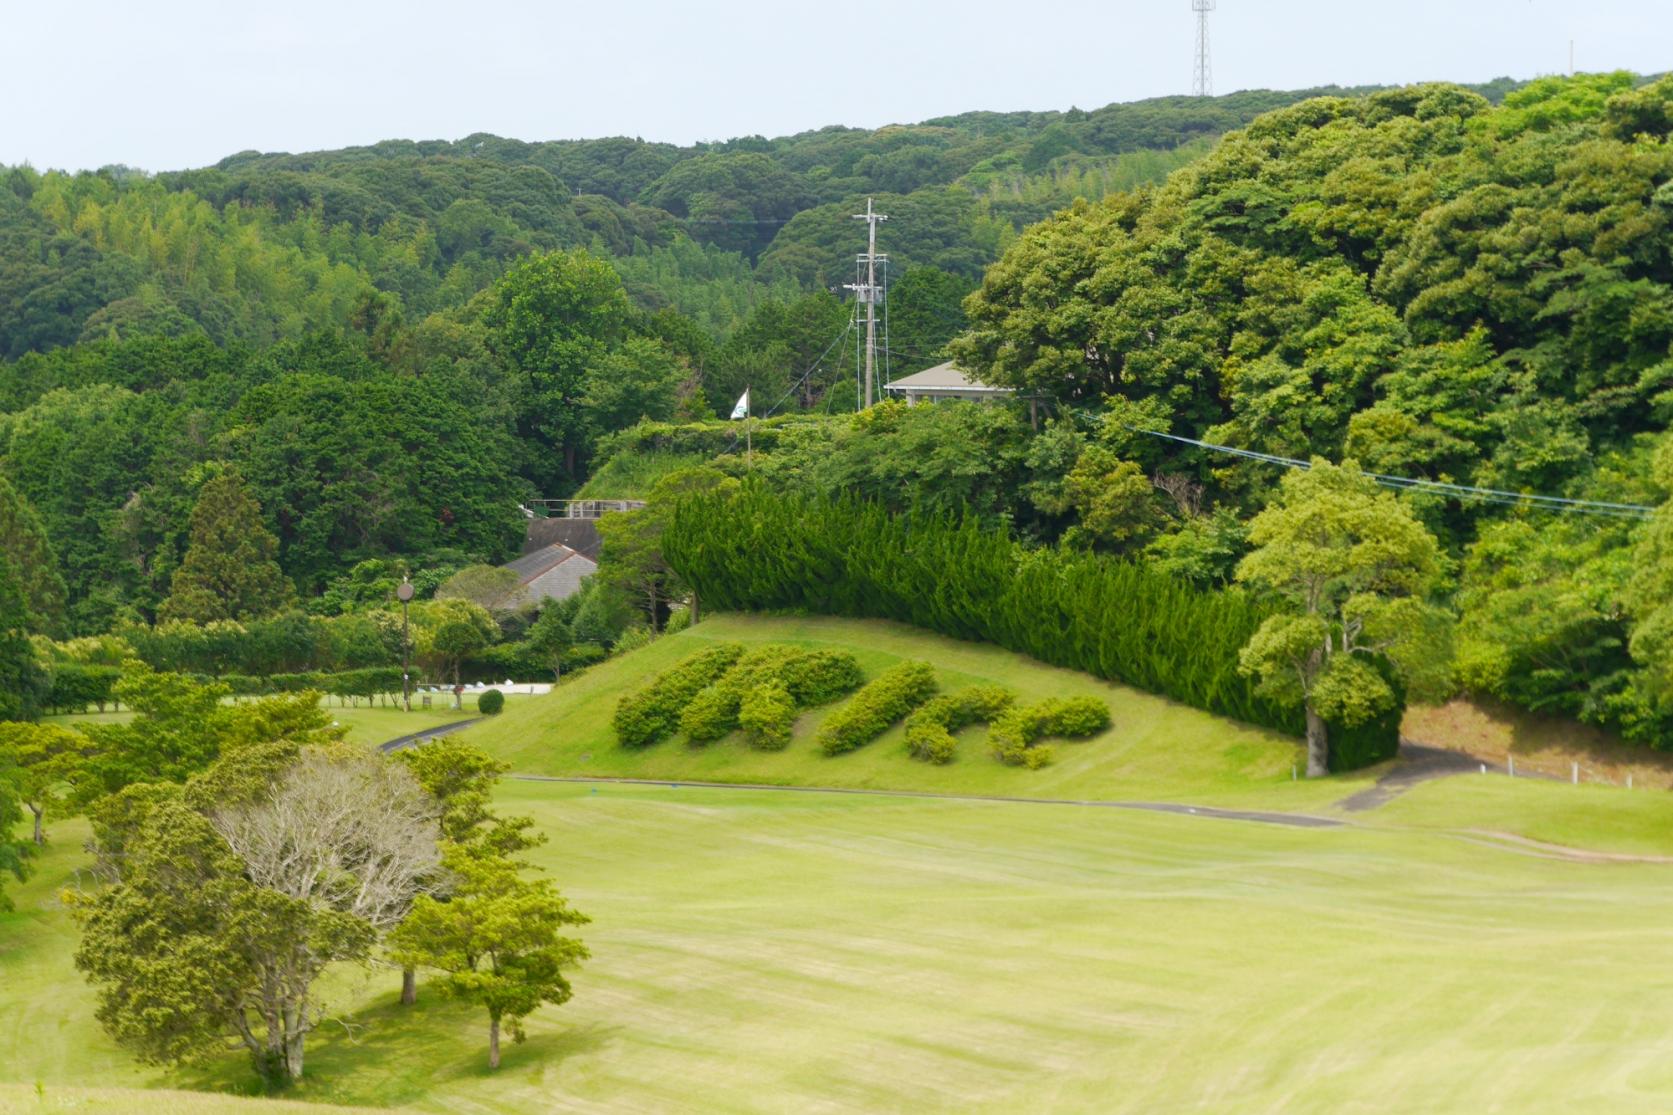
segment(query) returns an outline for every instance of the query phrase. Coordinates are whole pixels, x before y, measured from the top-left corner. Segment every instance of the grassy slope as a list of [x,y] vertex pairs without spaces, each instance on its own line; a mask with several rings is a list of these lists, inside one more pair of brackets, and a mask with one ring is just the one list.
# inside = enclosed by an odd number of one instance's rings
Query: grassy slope
[[[335,698],[327,699],[326,706],[334,720],[348,729],[346,738],[354,742],[373,745],[432,727],[479,715],[474,708],[475,696],[467,694],[462,712],[451,709],[451,695],[434,695],[434,708],[421,709],[416,699],[414,710],[409,714],[396,707],[339,707]],[[131,711],[75,714],[43,718],[50,722],[67,724],[113,722],[125,722],[133,717]],[[507,708],[529,698],[511,696],[507,698]]]
[[574,495],[579,499],[644,499],[659,480],[676,471],[708,464],[713,459],[704,454],[688,454],[662,451],[644,452],[630,451],[615,454],[600,467]]
[[[528,1043],[509,1047],[499,1075],[482,1072],[482,1018],[424,987],[416,1014],[395,1008],[392,973],[347,973],[334,981],[334,1008],[353,1010],[354,1038],[330,1026],[309,1047],[310,1077],[296,1099],[479,1112],[709,1110],[1478,1112],[1661,1111],[1673,1105],[1673,1064],[1666,1055],[1673,959],[1673,866],[1562,863],[1431,834],[1364,829],[1308,830],[1084,807],[684,788],[517,783],[504,788],[504,807],[533,816],[553,840],[536,854],[594,922],[583,931],[595,958],[575,976],[576,1000],[530,1019]],[[60,849],[19,896],[21,912],[0,919],[0,1075],[48,1086],[205,1086],[242,1080],[242,1064],[180,1077],[133,1070],[99,1032],[68,960],[68,924],[47,896],[78,857]]]
[[[1321,806],[1349,790],[1344,782],[1322,788],[1291,783],[1292,766],[1301,754],[1296,742],[1260,729],[1243,726],[1077,672],[1051,667],[991,646],[950,640],[897,624],[833,619],[721,615],[582,674],[548,697],[529,699],[465,736],[525,773],[903,789],[937,792],[1099,799],[1170,798],[1206,802],[1236,802],[1258,795],[1275,808]],[[1008,685],[1027,699],[1088,693],[1108,702],[1114,719],[1111,730],[1089,741],[1057,741],[1057,763],[1038,772],[1004,767],[989,757],[984,727],[959,734],[959,756],[952,764],[938,767],[909,759],[899,726],[855,753],[827,759],[812,747],[812,733],[834,706],[803,714],[790,749],[776,754],[753,751],[735,737],[698,749],[674,737],[642,751],[626,751],[616,744],[609,724],[617,699],[707,643],[726,640],[838,647],[854,652],[869,676],[904,657],[931,661],[945,692],[988,681]]]

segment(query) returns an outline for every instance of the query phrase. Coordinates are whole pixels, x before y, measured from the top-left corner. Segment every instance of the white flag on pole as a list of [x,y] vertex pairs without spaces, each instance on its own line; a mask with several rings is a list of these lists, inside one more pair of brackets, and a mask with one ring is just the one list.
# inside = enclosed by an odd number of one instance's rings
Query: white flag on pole
[[735,420],[742,419],[748,417],[749,411],[749,391],[746,389],[737,402],[731,414],[730,419]]

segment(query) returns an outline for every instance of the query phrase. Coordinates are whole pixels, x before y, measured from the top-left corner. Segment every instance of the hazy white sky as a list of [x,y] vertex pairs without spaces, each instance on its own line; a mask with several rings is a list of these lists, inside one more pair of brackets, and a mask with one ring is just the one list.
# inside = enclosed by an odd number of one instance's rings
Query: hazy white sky
[[[811,4],[788,0],[713,0],[703,3],[494,0],[289,0],[281,5],[202,0],[0,0],[0,162],[76,169],[119,162],[154,170],[203,165],[241,149],[303,151],[399,138],[458,138],[479,130],[530,140],[627,134],[677,142],[752,134],[779,135],[834,123],[873,126],[971,110],[1081,107],[1189,91],[1195,29],[1189,0],[904,0]],[[1578,69],[1673,69],[1673,0],[1221,0],[1211,20],[1215,90],[1524,77],[1567,71],[1571,39]]]

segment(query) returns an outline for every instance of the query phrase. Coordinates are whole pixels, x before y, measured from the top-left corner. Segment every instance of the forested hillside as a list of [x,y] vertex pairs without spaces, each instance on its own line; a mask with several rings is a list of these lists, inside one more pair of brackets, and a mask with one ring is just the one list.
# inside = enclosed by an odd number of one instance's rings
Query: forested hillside
[[110,337],[202,331],[218,343],[269,344],[317,328],[347,326],[372,292],[396,296],[408,321],[463,304],[525,254],[581,246],[614,260],[636,302],[649,309],[674,306],[714,334],[730,333],[759,298],[837,284],[850,276],[855,244],[850,216],[857,199],[876,194],[895,217],[889,248],[898,272],[928,264],[974,280],[1018,229],[1073,201],[1157,180],[1202,151],[1205,142],[1261,113],[1327,90],[1240,93],[1214,99],[1166,98],[1087,111],[972,114],[871,131],[838,126],[775,140],[754,137],[683,147],[626,138],[529,143],[481,134],[456,141],[390,141],[369,147],[295,155],[243,152],[208,168],[151,175],[121,167],[71,175],[15,166],[0,175],[0,357]]
[[[236,155],[209,169],[162,174],[7,174],[2,337],[14,355],[0,379],[0,470],[36,553],[52,553],[62,583],[25,583],[46,629],[90,634],[165,617],[206,481],[231,472],[248,488],[292,596],[271,604],[327,614],[379,606],[399,570],[426,570],[426,584],[516,551],[526,497],[571,493],[608,461],[597,495],[645,495],[676,468],[713,461],[700,486],[749,471],[762,485],[1004,524],[1022,541],[1134,559],[1207,590],[1233,582],[1260,513],[1280,531],[1276,466],[1153,435],[1163,433],[1251,453],[1357,461],[1369,473],[1483,489],[1402,495],[1440,547],[1426,563],[1421,604],[1447,620],[1457,686],[1592,720],[1661,746],[1673,742],[1673,677],[1663,516],[1673,450],[1660,456],[1673,368],[1673,267],[1668,252],[1673,84],[1614,73],[1474,90],[1448,84],[1319,97],[1263,93],[1040,114],[975,114],[873,132],[845,129],[681,148],[624,140],[531,144],[481,137],[300,155]],[[990,382],[1014,386],[1039,404],[1040,424],[1022,407],[879,408],[851,419],[852,348],[839,348],[852,307],[829,289],[851,267],[856,200],[876,191],[889,212],[891,354],[898,370],[953,354]],[[683,587],[656,547],[656,516],[618,535],[587,606],[552,622],[565,644],[609,645],[634,623],[660,626]],[[756,426],[750,460],[736,454],[738,429],[712,419],[747,387],[761,412],[804,412]],[[286,662],[362,662],[323,653]]]
[[[1450,605],[1458,612],[1458,681],[1536,709],[1555,708],[1671,746],[1668,510],[1644,523],[1632,507],[1527,507],[1515,492],[1647,507],[1664,503],[1673,484],[1673,446],[1665,438],[1673,395],[1673,80],[1646,85],[1617,74],[1535,82],[1498,106],[1455,86],[1428,86],[1308,102],[1267,114],[1158,188],[1077,205],[1030,230],[990,271],[968,307],[973,327],[954,347],[985,378],[1054,399],[1068,420],[1056,432],[1069,483],[1035,506],[1073,511],[1095,545],[1149,554],[1200,580],[1227,576],[1244,547],[1242,519],[1266,502],[1278,470],[1226,454],[1134,433],[1144,429],[1284,457],[1354,458],[1376,473],[1495,489],[1463,498],[1408,495],[1455,561]],[[1163,520],[1142,488],[1119,489],[1123,468],[1131,478],[1156,475],[1178,500]]]
[[[1071,201],[1155,181],[1204,152],[1213,136],[1315,91],[1154,100],[1086,112],[980,113],[873,131],[838,127],[770,141],[756,137],[684,148],[629,139],[528,143],[483,136],[296,155],[239,153],[210,168],[152,175],[117,167],[81,174],[0,168],[0,440],[0,470],[40,517],[68,584],[68,629],[99,632],[119,617],[153,619],[184,551],[187,517],[204,478],[231,462],[258,494],[285,572],[309,598],[359,562],[393,557],[431,568],[505,559],[517,547],[522,498],[571,492],[588,474],[595,440],[642,420],[700,419],[750,386],[766,406],[851,409],[842,353],[830,354],[851,313],[835,288],[852,273],[857,199],[874,193],[890,214],[892,348],[898,361],[925,366],[965,323],[959,303],[1019,229]],[[511,273],[532,256],[547,262],[519,278]],[[824,354],[822,370],[788,390]]]

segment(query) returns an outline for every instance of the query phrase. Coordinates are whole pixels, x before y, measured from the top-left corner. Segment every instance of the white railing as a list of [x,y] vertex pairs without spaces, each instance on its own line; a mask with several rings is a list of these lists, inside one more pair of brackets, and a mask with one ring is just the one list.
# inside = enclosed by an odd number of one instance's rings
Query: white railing
[[525,502],[522,506],[525,516],[531,518],[597,519],[610,512],[638,510],[646,505],[643,500],[615,500],[603,499],[581,500],[533,499]]

